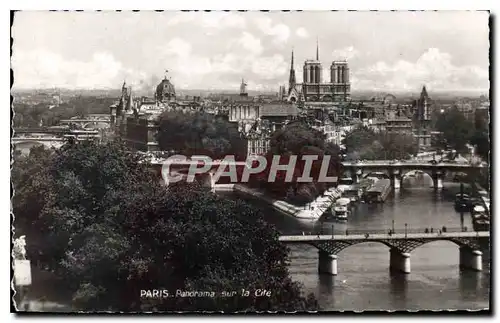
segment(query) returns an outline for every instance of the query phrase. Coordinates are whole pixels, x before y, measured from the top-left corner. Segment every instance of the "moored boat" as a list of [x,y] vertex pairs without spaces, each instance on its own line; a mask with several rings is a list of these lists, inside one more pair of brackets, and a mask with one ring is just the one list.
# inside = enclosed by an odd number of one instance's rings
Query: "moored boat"
[[353,179],[349,177],[344,177],[346,178],[341,178],[339,179],[337,188],[342,192],[346,189],[350,187],[350,186],[354,184],[354,180]]
[[345,189],[342,195],[342,197],[349,198],[351,202],[358,202],[362,195],[362,191],[358,184],[354,184]]
[[390,194],[391,190],[391,184],[389,179],[380,179],[376,182],[365,192],[364,197],[366,202],[371,203],[381,203],[385,202],[386,198]]
[[350,204],[351,202],[349,198],[339,198],[335,203],[332,209],[332,214],[336,219],[341,220],[347,220],[347,219],[350,214]]
[[455,199],[455,207],[456,211],[461,212],[466,212],[471,210],[471,199],[469,195],[464,193],[457,193]]

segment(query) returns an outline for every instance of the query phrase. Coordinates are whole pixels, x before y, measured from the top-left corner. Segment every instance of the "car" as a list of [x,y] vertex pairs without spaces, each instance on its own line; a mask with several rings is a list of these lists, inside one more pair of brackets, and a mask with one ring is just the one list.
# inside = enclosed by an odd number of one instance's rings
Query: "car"
[[431,160],[428,162],[434,165],[438,163],[436,160]]

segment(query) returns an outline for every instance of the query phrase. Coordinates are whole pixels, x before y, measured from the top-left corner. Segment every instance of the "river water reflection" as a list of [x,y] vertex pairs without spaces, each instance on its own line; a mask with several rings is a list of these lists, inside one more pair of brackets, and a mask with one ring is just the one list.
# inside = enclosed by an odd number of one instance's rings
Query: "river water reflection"
[[[411,273],[407,275],[389,274],[389,248],[379,243],[367,243],[350,246],[338,254],[338,275],[334,277],[322,275],[317,273],[318,250],[310,245],[290,245],[290,271],[294,279],[302,283],[306,291],[315,293],[323,310],[381,310],[428,309],[432,310],[445,309],[484,309],[489,307],[490,274],[489,254],[483,254],[483,272],[460,271],[458,266],[459,258],[458,246],[451,242],[437,241],[419,247],[411,252]],[[322,226],[325,233],[331,233],[332,226],[336,233],[348,230],[390,230],[394,222],[395,230],[404,230],[405,222],[410,230],[421,228],[460,228],[462,220],[464,226],[473,229],[469,213],[462,216],[453,209],[453,191],[448,196],[444,193],[437,193],[427,187],[410,189],[401,189],[398,193],[393,193],[383,205],[358,204],[348,222],[343,224],[329,221],[320,224],[307,221],[301,221],[273,210],[253,200],[249,202],[256,205],[265,212],[267,221],[274,224],[283,234],[314,230]]]

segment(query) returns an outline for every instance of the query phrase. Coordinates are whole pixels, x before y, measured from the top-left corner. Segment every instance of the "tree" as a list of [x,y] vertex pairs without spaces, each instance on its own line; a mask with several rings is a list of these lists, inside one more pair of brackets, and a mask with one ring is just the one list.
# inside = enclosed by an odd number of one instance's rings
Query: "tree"
[[197,155],[201,154],[206,155],[214,159],[220,159],[227,155],[235,155],[238,160],[245,159],[246,155],[246,146],[244,141],[240,136],[236,128],[227,121],[207,113],[199,112],[192,114],[175,111],[166,111],[161,116],[159,120],[159,131],[158,138],[159,144],[162,150],[175,151],[178,153],[186,155]]
[[[326,189],[325,183],[318,182],[322,164],[325,156],[329,155],[330,157],[327,175],[331,177],[336,176],[341,173],[340,151],[339,146],[326,142],[326,136],[319,131],[314,129],[302,121],[297,121],[289,124],[285,127],[273,133],[270,142],[270,152],[266,155],[267,163],[267,167],[262,173],[255,176],[258,180],[254,181],[252,185],[266,191],[275,197],[287,199],[296,203],[300,204],[312,201],[322,192]],[[267,180],[274,156],[280,156],[280,164],[288,164],[290,160],[291,156],[296,156],[297,160],[294,168],[291,182],[285,182],[285,171],[278,171],[275,182],[269,183]],[[313,182],[306,185],[300,183],[296,180],[303,175],[305,161],[301,158],[306,155],[312,155],[318,157],[312,164],[311,170],[309,174],[313,178]],[[297,196],[290,197],[290,187]],[[332,185],[335,183],[328,183]]]
[[367,146],[371,144],[375,141],[376,137],[376,133],[372,130],[364,126],[354,128],[351,132],[346,133],[343,143],[345,145],[347,153],[352,153],[358,150],[363,147]]
[[474,129],[474,125],[469,121],[465,117],[458,109],[457,107],[454,107],[441,114],[436,122],[436,129],[443,133],[443,139],[454,149],[460,152],[466,151],[466,145],[470,140],[472,136]]
[[[274,227],[266,223],[262,213],[244,202],[228,200],[211,193],[196,184],[176,184],[166,189],[138,156],[129,153],[118,143],[79,143],[65,146],[56,152],[34,151],[25,161],[14,166],[13,180],[16,196],[12,202],[17,226],[23,226],[23,232],[41,232],[34,238],[28,235],[28,256],[35,263],[41,263],[62,278],[58,285],[63,286],[73,295],[73,302],[78,309],[128,311],[151,310],[190,311],[292,310],[313,309],[318,306],[313,296],[303,297],[299,285],[290,279],[288,269],[288,249],[277,240],[279,234]],[[170,295],[175,295],[177,290],[215,292],[214,297],[177,297],[140,299],[141,290],[166,289]],[[271,297],[257,297],[252,293],[258,288],[271,290]],[[221,297],[222,291],[239,291],[235,297]],[[248,297],[240,295],[241,288],[252,292]],[[32,167],[25,170],[16,168],[21,167]],[[37,254],[37,248],[44,256]]]
[[346,147],[348,157],[351,159],[364,159],[369,160],[386,159],[407,159],[416,152],[417,148],[415,140],[411,134],[401,133],[391,133],[382,131],[377,133],[365,126],[361,126],[354,129],[345,135],[344,143]]
[[472,145],[476,146],[476,153],[484,159],[489,159],[490,147],[489,128],[489,124],[488,115],[482,114],[477,110],[475,114],[474,127],[474,132],[471,137],[470,141]]

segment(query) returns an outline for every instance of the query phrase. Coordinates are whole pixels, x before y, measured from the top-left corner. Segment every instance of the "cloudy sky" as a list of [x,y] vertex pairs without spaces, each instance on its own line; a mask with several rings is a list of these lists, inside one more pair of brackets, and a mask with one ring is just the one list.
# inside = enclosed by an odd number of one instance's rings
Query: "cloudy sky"
[[298,82],[302,82],[302,67],[304,60],[315,58],[317,37],[323,69],[328,69],[332,60],[346,58],[351,67],[352,90],[418,91],[424,83],[431,91],[462,90],[487,91],[489,87],[489,42],[488,13],[479,12],[272,12],[141,12],[18,12],[15,17],[12,33],[14,39],[12,63],[16,88],[119,88],[124,79],[133,86],[149,89],[162,78],[166,68],[177,89],[238,89],[241,79],[245,78],[252,90],[277,90],[280,85],[288,82],[291,50],[295,50],[295,66]]

